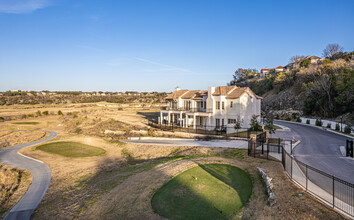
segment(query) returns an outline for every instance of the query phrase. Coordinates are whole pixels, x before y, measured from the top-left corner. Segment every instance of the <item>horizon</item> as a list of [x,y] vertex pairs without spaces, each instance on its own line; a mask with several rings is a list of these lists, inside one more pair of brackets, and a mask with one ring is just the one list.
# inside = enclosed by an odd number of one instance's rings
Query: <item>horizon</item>
[[345,51],[353,51],[354,22],[354,2],[349,0],[335,1],[298,1],[294,2],[274,1],[269,2],[257,1],[248,2],[228,1],[203,1],[199,0],[187,1],[113,1],[97,2],[93,1],[43,0],[32,1],[26,0],[0,0],[0,27],[5,33],[0,38],[0,90],[4,91],[20,89],[30,91],[105,91],[172,92],[176,86],[192,90],[204,90],[209,86],[223,86],[232,80],[232,76],[237,68],[273,68],[287,65],[290,57],[296,55],[312,55],[322,57],[322,50],[330,43],[337,43],[343,47]]

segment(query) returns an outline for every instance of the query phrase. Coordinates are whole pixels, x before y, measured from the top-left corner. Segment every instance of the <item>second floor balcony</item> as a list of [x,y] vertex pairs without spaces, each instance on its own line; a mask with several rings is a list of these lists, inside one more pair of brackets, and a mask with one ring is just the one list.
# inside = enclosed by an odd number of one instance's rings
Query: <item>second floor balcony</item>
[[214,110],[211,108],[192,108],[180,107],[176,107],[164,106],[166,107],[161,107],[161,110],[179,111],[192,112],[203,112],[210,113]]

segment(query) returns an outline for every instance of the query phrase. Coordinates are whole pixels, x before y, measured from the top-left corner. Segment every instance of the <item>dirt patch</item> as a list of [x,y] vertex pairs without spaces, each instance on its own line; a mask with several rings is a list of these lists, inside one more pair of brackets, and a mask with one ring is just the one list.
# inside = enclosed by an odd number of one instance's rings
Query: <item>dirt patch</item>
[[3,148],[16,145],[33,142],[36,141],[46,138],[48,135],[48,133],[41,131],[0,131],[0,149]]
[[16,168],[2,164],[0,164],[0,218],[3,218],[6,214],[22,197],[26,192],[32,181],[32,173],[26,170]]

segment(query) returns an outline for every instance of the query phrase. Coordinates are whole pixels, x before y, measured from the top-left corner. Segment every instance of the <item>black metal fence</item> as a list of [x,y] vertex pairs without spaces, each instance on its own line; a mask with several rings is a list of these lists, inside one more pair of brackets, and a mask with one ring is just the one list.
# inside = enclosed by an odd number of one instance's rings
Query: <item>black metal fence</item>
[[275,153],[270,156],[278,156],[277,158],[282,162],[284,169],[291,180],[295,182],[305,190],[332,207],[346,214],[351,218],[354,218],[354,184],[348,182],[310,166],[296,159],[292,155],[292,142],[290,141],[290,147],[287,152],[285,145],[285,141],[278,140],[278,144],[273,138],[272,143],[266,142],[262,136],[257,136],[261,140],[255,141],[249,140],[248,149],[248,155],[250,156],[269,159],[269,153]]
[[149,126],[160,129],[160,130],[169,131],[185,132],[190,133],[208,135],[214,135],[228,137],[250,138],[250,134],[254,134],[258,135],[262,133],[262,131],[254,131],[250,129],[236,129],[224,126],[202,126],[198,125],[194,127],[183,127],[173,124],[157,124],[150,121],[148,123]]

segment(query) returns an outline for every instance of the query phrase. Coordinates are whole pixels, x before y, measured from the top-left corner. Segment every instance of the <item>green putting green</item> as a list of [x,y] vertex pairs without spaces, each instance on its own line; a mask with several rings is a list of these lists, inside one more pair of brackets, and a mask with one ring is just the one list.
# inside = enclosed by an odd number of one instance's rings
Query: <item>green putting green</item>
[[247,204],[252,193],[252,181],[250,175],[246,172],[236,167],[222,164],[208,164],[197,166],[186,171],[171,180],[157,191],[154,195],[151,202],[155,212],[164,217],[171,219],[234,219],[243,208]]
[[106,151],[101,148],[93,146],[75,142],[53,142],[55,143],[51,143],[38,146],[36,149],[44,151],[50,153],[56,154],[67,157],[86,157],[97,156],[105,154]]

